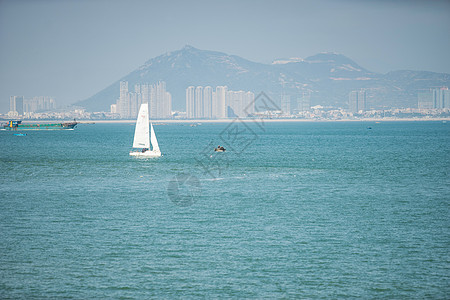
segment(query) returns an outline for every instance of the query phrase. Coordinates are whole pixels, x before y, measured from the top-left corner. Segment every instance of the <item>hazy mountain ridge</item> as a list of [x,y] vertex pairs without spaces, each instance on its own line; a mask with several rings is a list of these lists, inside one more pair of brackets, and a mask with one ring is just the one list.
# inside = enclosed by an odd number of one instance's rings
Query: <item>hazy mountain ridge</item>
[[291,96],[293,108],[295,104],[295,99],[304,91],[311,91],[311,105],[320,104],[326,106],[346,107],[350,91],[362,88],[367,89],[368,101],[368,106],[376,108],[387,107],[415,107],[417,100],[417,92],[422,89],[441,86],[450,86],[450,74],[421,71],[393,71],[386,74],[381,74],[369,71],[344,55],[335,53],[322,53],[302,59],[281,59],[271,64],[265,64],[254,62],[237,56],[215,51],[200,50],[190,46],[186,46],[180,50],[169,52],[149,60],[140,67],[86,100],[78,102],[77,105],[86,107],[89,111],[108,111],[110,104],[114,103],[119,95],[119,82],[123,80],[128,81],[130,91],[134,90],[134,85],[138,83],[154,83],[163,79],[167,84],[167,90],[173,94],[173,110],[185,110],[185,89],[191,85],[213,86],[226,85],[233,90],[249,90],[257,94],[261,91],[265,91],[274,101],[278,101],[282,92]]

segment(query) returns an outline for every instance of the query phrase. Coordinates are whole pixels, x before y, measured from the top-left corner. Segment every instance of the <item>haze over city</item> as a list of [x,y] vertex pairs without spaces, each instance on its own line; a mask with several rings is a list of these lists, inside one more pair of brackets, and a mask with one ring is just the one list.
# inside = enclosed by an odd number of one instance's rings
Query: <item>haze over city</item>
[[203,49],[221,51],[261,63],[271,63],[274,59],[296,57],[302,58],[326,51],[342,53],[369,70],[382,73],[405,69],[450,73],[450,62],[448,58],[450,19],[450,1],[327,1],[197,1],[193,2],[177,1],[93,1],[7,1],[0,1],[0,42],[5,46],[0,49],[0,112],[6,113],[9,108],[9,97],[13,95],[54,97],[61,106],[86,99],[138,67],[150,58],[181,48],[187,44]]
[[450,193],[450,0],[24,0],[0,0],[0,299],[449,299]]

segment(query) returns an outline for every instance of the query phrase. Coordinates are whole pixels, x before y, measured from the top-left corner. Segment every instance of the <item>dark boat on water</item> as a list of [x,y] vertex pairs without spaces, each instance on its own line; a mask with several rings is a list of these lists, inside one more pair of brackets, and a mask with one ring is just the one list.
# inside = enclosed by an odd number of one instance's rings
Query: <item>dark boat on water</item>
[[3,127],[4,130],[53,130],[70,129],[74,129],[78,123],[75,121],[71,122],[57,123],[47,123],[39,124],[41,123],[31,124],[22,124],[22,121],[8,121]]
[[224,147],[219,145],[218,147],[213,150],[216,152],[225,152],[226,150]]

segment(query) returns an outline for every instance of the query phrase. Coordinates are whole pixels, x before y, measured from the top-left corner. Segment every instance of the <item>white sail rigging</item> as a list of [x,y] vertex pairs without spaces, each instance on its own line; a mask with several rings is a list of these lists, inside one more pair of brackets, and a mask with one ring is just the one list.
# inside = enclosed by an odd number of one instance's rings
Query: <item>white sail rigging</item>
[[151,123],[151,142],[153,149],[151,149],[155,152],[160,152],[159,146],[157,140],[156,135],[153,128],[153,126]]
[[148,103],[147,105],[147,103],[141,105],[138,116],[136,124],[134,139],[133,144],[133,148],[150,148],[149,129]]

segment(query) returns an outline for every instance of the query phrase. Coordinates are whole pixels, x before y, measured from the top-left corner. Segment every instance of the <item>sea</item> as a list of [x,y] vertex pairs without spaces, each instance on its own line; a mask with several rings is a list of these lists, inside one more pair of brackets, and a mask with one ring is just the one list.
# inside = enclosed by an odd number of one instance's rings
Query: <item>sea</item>
[[[79,124],[75,130],[45,131],[27,131],[27,136],[16,136],[10,131],[0,131],[0,299],[7,299],[288,299],[336,299],[347,298],[370,299],[450,299],[450,123],[430,121],[414,122],[274,122],[236,119],[221,123],[179,123],[153,124],[163,156],[158,158],[144,159],[130,156],[135,123],[97,124]],[[227,149],[222,153],[213,151],[219,144]]]

